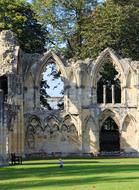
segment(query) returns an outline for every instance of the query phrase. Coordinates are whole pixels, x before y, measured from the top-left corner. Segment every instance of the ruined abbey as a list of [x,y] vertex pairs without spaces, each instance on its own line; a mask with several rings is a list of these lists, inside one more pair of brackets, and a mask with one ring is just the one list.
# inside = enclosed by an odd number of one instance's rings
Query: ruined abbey
[[[6,164],[9,154],[13,153],[24,156],[39,155],[48,155],[46,156],[56,155],[65,156],[78,155],[82,156],[87,155],[96,155],[114,152],[112,153],[139,155],[139,61],[133,61],[128,58],[119,58],[112,49],[108,48],[101,52],[96,60],[89,59],[76,61],[70,60],[66,60],[53,51],[50,50],[42,55],[38,54],[28,54],[23,52],[18,45],[14,36],[10,31],[2,31],[0,34],[0,165]],[[43,70],[52,60],[60,72],[64,87],[63,100],[64,104],[63,109],[43,109],[40,103],[40,83]],[[103,64],[107,61],[113,65],[115,69],[115,78],[112,79],[115,83],[110,82],[104,83],[102,72],[103,68]]]

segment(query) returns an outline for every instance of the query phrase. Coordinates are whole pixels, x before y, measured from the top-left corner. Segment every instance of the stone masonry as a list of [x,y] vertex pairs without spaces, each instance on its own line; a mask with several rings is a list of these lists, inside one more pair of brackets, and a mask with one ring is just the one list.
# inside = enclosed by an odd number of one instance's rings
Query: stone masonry
[[[2,31],[0,34],[0,44],[1,48],[0,53],[0,77],[4,76],[7,81],[7,95],[3,88],[0,91],[0,165],[6,164],[9,155],[14,152],[19,155],[27,156],[26,155],[40,154],[52,155],[59,154],[64,156],[73,155],[95,155],[100,154],[100,133],[103,123],[110,117],[115,122],[118,127],[120,148],[121,153],[134,154],[139,155],[139,70],[139,61],[133,61],[130,59],[119,58],[112,49],[108,48],[101,52],[97,59],[95,60],[88,59],[75,61],[71,60],[66,60],[62,57],[57,55],[55,52],[50,50],[42,55],[38,54],[28,54],[23,52],[19,47],[13,34],[9,31]],[[41,74],[44,67],[48,64],[50,59],[54,61],[61,73],[61,77],[64,82],[64,110],[51,110],[43,109],[40,105],[40,86]],[[121,86],[121,103],[114,103],[114,95],[112,98],[112,102],[108,104],[105,100],[105,89],[103,92],[104,102],[100,104],[97,103],[97,83],[100,77],[99,73],[105,59],[107,59],[110,58],[115,66]]]

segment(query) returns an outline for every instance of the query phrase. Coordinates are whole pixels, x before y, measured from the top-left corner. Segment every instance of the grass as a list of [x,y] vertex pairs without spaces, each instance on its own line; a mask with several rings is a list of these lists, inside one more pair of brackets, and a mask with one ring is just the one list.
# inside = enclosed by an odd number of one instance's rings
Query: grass
[[24,161],[22,165],[8,166],[0,168],[0,190],[139,190],[139,158],[120,158],[115,159],[72,159],[68,160],[68,159],[63,160],[64,162],[64,168],[59,168],[59,160],[48,160],[28,161]]

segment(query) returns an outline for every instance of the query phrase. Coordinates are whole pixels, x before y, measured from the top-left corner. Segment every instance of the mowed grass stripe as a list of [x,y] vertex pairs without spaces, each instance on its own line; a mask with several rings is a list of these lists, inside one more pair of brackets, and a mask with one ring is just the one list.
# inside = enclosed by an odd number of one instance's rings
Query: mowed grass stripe
[[81,189],[89,190],[93,189],[102,190],[110,190],[108,189],[117,190],[126,190],[130,189],[139,190],[139,158],[109,159],[64,159],[64,167],[59,169],[59,160],[44,160],[24,161],[22,165],[9,166],[0,168],[0,190],[41,190],[45,189],[52,190],[52,189],[57,190],[72,190]]

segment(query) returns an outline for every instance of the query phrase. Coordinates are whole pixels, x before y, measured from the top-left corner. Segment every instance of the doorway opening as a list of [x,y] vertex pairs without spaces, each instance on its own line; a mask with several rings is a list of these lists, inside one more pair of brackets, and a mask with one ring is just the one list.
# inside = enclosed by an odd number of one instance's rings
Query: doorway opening
[[118,127],[114,120],[110,117],[108,117],[104,122],[102,125],[100,132],[100,151],[107,152],[115,152],[120,151],[120,136]]

